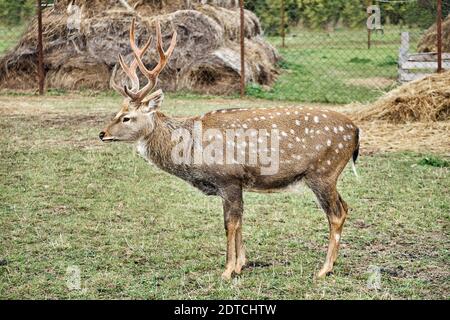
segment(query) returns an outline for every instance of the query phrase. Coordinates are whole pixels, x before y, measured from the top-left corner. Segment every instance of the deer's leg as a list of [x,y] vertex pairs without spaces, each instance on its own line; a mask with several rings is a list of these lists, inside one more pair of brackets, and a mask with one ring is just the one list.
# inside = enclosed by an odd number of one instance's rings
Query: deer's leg
[[241,215],[239,225],[236,231],[236,237],[235,241],[236,249],[236,254],[237,262],[236,260],[235,270],[234,270],[236,274],[240,274],[243,266],[245,266],[246,262],[245,249],[242,238],[242,217]]
[[227,253],[225,270],[222,275],[222,278],[226,280],[230,279],[232,274],[236,269],[240,272],[242,266],[238,267],[241,262],[237,257],[241,258],[243,253],[241,228],[243,208],[242,193],[241,187],[232,185],[223,189],[222,192],[224,216],[224,221],[227,238]]
[[343,225],[346,219],[348,208],[346,204],[342,199],[336,189],[335,182],[330,186],[314,186],[312,188],[328,218],[330,234],[329,235],[329,244],[326,258],[322,268],[317,275],[319,277],[323,277],[332,271],[334,263],[337,258]]

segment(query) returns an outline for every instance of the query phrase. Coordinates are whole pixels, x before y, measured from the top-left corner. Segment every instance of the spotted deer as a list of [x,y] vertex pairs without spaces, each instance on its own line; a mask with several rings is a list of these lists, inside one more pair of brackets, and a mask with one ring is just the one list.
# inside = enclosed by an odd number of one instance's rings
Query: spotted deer
[[[343,226],[349,208],[336,189],[337,179],[352,157],[354,166],[359,150],[359,130],[346,116],[329,110],[321,110],[300,106],[246,109],[240,108],[217,110],[198,116],[186,118],[169,117],[160,111],[164,95],[161,89],[150,93],[155,87],[160,73],[167,64],[175,47],[177,35],[174,31],[169,47],[164,51],[159,21],[156,25],[158,64],[150,71],[141,60],[151,43],[151,39],[140,49],[135,42],[135,20],[130,27],[130,42],[134,60],[128,66],[123,57],[119,55],[119,63],[131,83],[131,87],[118,85],[114,80],[115,69],[110,83],[124,98],[121,108],[112,121],[98,136],[103,142],[122,141],[136,144],[138,152],[147,160],[161,169],[186,181],[206,194],[220,196],[223,201],[224,222],[227,240],[226,266],[222,275],[223,279],[230,279],[233,273],[239,274],[246,263],[246,256],[242,237],[243,191],[269,192],[285,190],[302,181],[313,191],[326,214],[329,224],[329,243],[325,261],[317,276],[321,277],[331,272],[337,256]],[[137,69],[149,80],[141,89]]]

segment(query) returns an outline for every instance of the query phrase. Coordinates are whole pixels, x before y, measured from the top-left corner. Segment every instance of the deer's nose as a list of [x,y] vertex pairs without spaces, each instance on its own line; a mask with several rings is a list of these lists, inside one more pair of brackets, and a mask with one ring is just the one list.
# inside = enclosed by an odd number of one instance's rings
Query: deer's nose
[[100,141],[101,139],[102,141],[105,135],[105,132],[103,131],[102,130],[99,134]]

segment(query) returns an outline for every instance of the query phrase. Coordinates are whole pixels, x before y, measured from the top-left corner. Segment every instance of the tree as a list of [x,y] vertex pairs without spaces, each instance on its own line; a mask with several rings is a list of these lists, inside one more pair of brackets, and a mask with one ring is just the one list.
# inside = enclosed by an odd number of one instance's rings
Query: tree
[[21,23],[25,21],[29,16],[33,14],[35,7],[36,1],[32,0],[17,0],[13,1],[7,0],[0,0],[0,20],[2,24],[7,25],[16,25]]

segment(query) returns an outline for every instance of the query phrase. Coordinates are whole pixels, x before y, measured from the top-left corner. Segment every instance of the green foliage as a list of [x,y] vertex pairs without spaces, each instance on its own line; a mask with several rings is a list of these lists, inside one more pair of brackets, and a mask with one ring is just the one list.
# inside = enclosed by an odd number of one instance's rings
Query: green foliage
[[[328,29],[332,30],[339,26],[343,26],[353,28],[365,28],[365,22],[367,18],[366,9],[370,3],[377,4],[380,6],[382,24],[406,25],[427,28],[435,22],[436,4],[434,0],[420,0],[416,1],[399,3],[395,2],[380,2],[365,0],[285,0],[286,24],[286,29],[300,23],[306,27],[313,29]],[[266,34],[271,35],[279,35],[281,27],[281,0],[250,0],[245,2],[246,8],[256,13],[260,18]],[[443,16],[450,14],[450,6],[444,6]]]
[[13,1],[7,0],[0,0],[0,23],[4,25],[16,25],[20,24],[24,22],[34,13],[36,1],[32,0],[17,0]]
[[372,60],[367,58],[364,58],[354,57],[349,60],[350,63],[365,64],[372,62]]
[[419,164],[420,165],[436,167],[444,168],[445,167],[450,167],[450,161],[445,160],[437,157],[435,156],[429,156],[424,158],[423,158],[418,162]]
[[[245,7],[250,10],[256,13],[260,19],[267,35],[279,35],[281,30],[281,0],[252,0],[248,1],[245,1]],[[286,32],[290,26],[298,24],[300,17],[300,13],[298,4],[296,0],[284,0],[285,14],[285,19],[286,23],[285,28]]]

